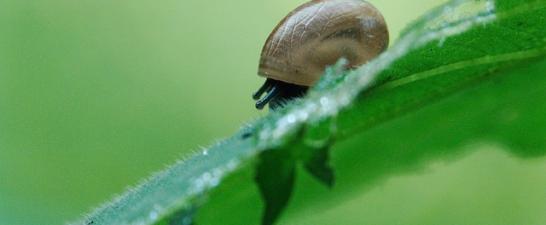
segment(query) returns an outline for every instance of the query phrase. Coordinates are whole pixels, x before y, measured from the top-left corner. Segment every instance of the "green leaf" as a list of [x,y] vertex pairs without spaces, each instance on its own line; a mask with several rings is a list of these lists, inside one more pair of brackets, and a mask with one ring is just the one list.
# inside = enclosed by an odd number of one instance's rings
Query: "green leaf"
[[260,162],[257,167],[256,182],[261,191],[262,197],[266,205],[262,219],[262,224],[270,225],[274,223],[289,200],[292,193],[295,179],[295,161],[289,156],[290,152],[285,150],[286,151],[267,151],[260,155]]
[[[455,150],[444,153],[435,150],[462,144],[481,138],[493,138],[514,147],[521,156],[544,156],[545,144],[541,135],[545,134],[544,97],[544,62],[534,63],[546,54],[546,2],[542,0],[480,0],[474,1],[453,1],[434,10],[412,24],[389,50],[368,64],[353,71],[327,70],[323,80],[305,99],[296,101],[282,109],[254,122],[233,137],[178,163],[155,175],[111,202],[106,204],[75,224],[192,224],[197,214],[197,224],[255,224],[261,220],[261,195],[266,199],[264,223],[273,223],[289,199],[299,162],[324,183],[333,183],[333,175],[328,162],[328,147],[333,144],[336,184],[331,194],[312,195],[319,186],[313,183],[299,185],[297,178],[295,189],[306,188],[305,201],[297,201],[291,206],[300,210],[317,204],[325,207],[338,196],[349,196],[353,193],[362,191],[362,183],[388,176],[395,170],[412,166],[423,166],[428,160],[454,154]],[[351,138],[363,136],[353,146],[343,147]],[[263,193],[260,195],[253,182],[256,177]],[[343,74],[343,79],[331,79]],[[495,132],[483,132],[492,128]],[[288,216],[295,214],[290,210]]]

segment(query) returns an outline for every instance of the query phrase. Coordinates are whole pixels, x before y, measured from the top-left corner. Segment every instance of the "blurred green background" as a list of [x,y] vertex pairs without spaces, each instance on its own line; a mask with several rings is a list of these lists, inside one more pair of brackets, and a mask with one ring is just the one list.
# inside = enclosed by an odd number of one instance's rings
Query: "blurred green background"
[[[260,50],[268,34],[280,19],[304,0],[245,0],[219,1],[185,0],[181,1],[33,0],[29,1],[1,0],[0,8],[0,224],[59,224],[73,220],[156,171],[236,131],[243,123],[266,113],[255,110],[250,95],[263,81],[256,74]],[[392,42],[407,23],[445,0],[376,0],[371,2],[382,11],[389,25]],[[402,186],[401,192],[421,187]]]

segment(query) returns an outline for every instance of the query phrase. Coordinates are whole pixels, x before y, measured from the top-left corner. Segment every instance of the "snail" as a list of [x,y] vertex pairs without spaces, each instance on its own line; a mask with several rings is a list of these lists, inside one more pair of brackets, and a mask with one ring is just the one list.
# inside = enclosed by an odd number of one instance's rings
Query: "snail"
[[335,64],[341,57],[348,60],[347,68],[354,68],[364,64],[384,51],[388,47],[389,37],[387,27],[383,17],[379,11],[368,2],[360,0],[313,0],[298,7],[287,15],[272,31],[263,47],[259,63],[258,75],[266,78],[265,82],[252,97],[256,102],[256,108],[261,109],[269,103],[271,110],[281,106],[287,101],[304,95],[318,80],[327,66]]

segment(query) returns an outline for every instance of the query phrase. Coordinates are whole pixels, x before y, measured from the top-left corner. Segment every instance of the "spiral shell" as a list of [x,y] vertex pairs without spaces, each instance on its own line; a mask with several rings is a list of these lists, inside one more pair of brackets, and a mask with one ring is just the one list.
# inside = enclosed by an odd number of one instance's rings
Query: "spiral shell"
[[262,50],[258,72],[260,76],[296,85],[311,86],[320,78],[326,66],[333,64],[342,57],[346,58],[349,62],[348,67],[355,67],[363,64],[383,52],[388,47],[389,37],[387,27],[383,17],[379,11],[369,3],[361,0],[314,0],[300,6],[287,15],[275,28],[269,36]]

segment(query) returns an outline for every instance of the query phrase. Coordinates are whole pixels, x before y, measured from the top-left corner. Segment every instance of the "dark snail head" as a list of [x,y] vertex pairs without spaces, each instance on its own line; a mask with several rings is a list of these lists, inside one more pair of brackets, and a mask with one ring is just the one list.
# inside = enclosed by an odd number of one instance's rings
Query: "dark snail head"
[[272,108],[282,105],[284,101],[304,95],[309,86],[313,86],[320,77],[327,66],[332,65],[342,57],[348,60],[348,67],[352,68],[363,64],[383,52],[388,47],[389,37],[387,27],[383,17],[377,9],[367,2],[359,0],[314,0],[300,6],[286,16],[275,28],[269,36],[262,50],[259,66],[258,75],[268,78],[263,86],[252,96],[257,100],[256,107],[261,110],[268,102]]

